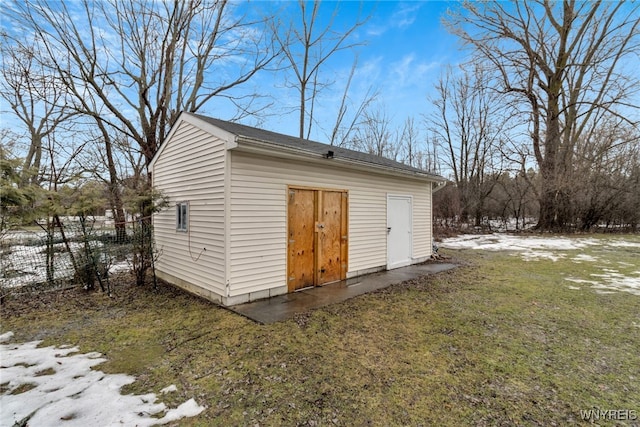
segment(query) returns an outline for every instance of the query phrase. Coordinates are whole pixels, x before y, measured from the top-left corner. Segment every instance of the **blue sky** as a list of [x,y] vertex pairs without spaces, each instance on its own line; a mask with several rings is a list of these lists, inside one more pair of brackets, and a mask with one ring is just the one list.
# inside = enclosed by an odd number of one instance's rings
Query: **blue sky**
[[[330,129],[343,91],[343,84],[357,55],[358,64],[350,96],[355,105],[360,103],[370,87],[379,92],[375,108],[384,110],[393,121],[394,126],[400,126],[408,116],[413,116],[417,123],[429,109],[428,95],[432,94],[434,85],[446,65],[459,63],[462,57],[457,39],[446,31],[440,22],[448,7],[456,7],[456,2],[446,1],[412,1],[404,2],[390,1],[368,2],[347,1],[343,2],[323,2],[320,9],[322,21],[327,23],[337,6],[339,10],[334,26],[337,31],[352,26],[359,16],[368,15],[369,19],[354,35],[352,40],[361,44],[348,51],[339,52],[323,69],[326,77],[337,82],[324,96],[316,117]],[[284,89],[279,78],[261,76],[256,83],[263,90],[273,91],[276,101],[275,110],[296,104],[295,94]],[[297,113],[279,112],[264,120],[261,126],[277,132],[297,135]],[[298,7],[296,2],[284,2],[283,13],[296,11]],[[325,133],[316,127],[311,138],[325,142]],[[220,111],[212,108],[205,112],[215,116]],[[246,124],[255,124],[251,119],[246,119]],[[274,79],[270,86],[268,79]]]
[[[350,27],[361,17],[368,16],[366,23],[358,28],[349,42],[358,42],[357,46],[352,49],[339,52],[322,68],[323,78],[336,82],[321,97],[316,107],[315,117],[323,129],[315,127],[311,135],[312,139],[326,142],[328,133],[333,125],[345,82],[355,58],[358,57],[358,66],[349,96],[355,110],[369,89],[379,92],[374,109],[382,111],[393,120],[393,127],[400,127],[406,118],[412,117],[421,125],[423,116],[430,113],[432,109],[429,97],[434,95],[434,85],[448,65],[455,66],[464,61],[465,55],[457,38],[447,32],[440,21],[448,8],[460,7],[459,1],[327,1],[320,3],[321,29],[330,20],[337,7],[338,11],[333,28],[338,32]],[[293,135],[298,134],[297,97],[295,92],[286,88],[284,73],[264,72],[256,75],[240,90],[240,94],[255,93],[270,97],[271,105],[265,117],[244,119],[243,123],[260,126],[278,132]],[[275,14],[284,21],[299,12],[298,2],[290,0],[279,1],[273,0],[247,2],[243,0],[236,3],[240,10],[256,16],[262,13]],[[221,99],[212,102],[198,112],[223,119],[232,119],[236,112],[230,109],[228,101]],[[7,113],[7,105],[0,100],[0,109],[4,115],[0,119],[0,127],[12,127],[14,122]],[[68,2],[69,8],[80,7],[80,3],[72,0]],[[210,75],[224,74],[225,70],[213,69]],[[58,3],[53,1],[48,3],[53,10]]]
[[[352,102],[351,109],[355,109],[364,98],[368,90],[378,91],[378,97],[374,109],[384,111],[393,122],[393,127],[400,127],[407,117],[413,116],[417,123],[422,121],[422,115],[429,111],[428,95],[433,93],[433,87],[445,65],[458,63],[462,58],[456,38],[446,32],[441,23],[441,18],[448,8],[457,6],[455,1],[364,1],[349,1],[335,2],[327,1],[320,4],[320,25],[323,29],[338,7],[338,11],[333,28],[338,32],[350,27],[361,17],[369,17],[348,42],[359,44],[352,49],[339,52],[322,68],[324,79],[336,82],[322,96],[316,108],[316,118],[323,128],[315,127],[310,138],[324,142],[328,141],[327,134],[333,125],[346,80],[357,55],[358,65],[349,95]],[[270,97],[269,115],[259,119],[249,117],[242,122],[251,125],[259,124],[263,128],[291,135],[298,135],[298,116],[293,109],[297,107],[297,94],[285,87],[283,73],[265,73],[257,74],[240,90],[244,93],[256,92]],[[297,1],[272,1],[238,2],[240,11],[276,13],[285,20],[300,11]],[[210,102],[200,113],[224,119],[233,119],[235,111],[231,110],[227,101],[221,99]],[[8,109],[4,102],[0,102],[3,115],[0,121],[0,127],[13,127],[14,120],[6,113]],[[70,2],[69,6],[73,9],[74,3]]]

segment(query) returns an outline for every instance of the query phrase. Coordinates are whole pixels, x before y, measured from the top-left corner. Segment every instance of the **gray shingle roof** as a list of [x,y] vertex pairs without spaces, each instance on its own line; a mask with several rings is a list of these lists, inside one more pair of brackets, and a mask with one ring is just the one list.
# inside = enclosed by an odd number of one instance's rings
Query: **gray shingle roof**
[[417,174],[432,178],[438,181],[444,181],[444,178],[417,168],[413,167],[379,156],[313,141],[299,138],[244,125],[192,113],[188,113],[200,119],[236,136],[241,139],[255,140],[282,147],[298,149],[302,151],[311,152],[320,155],[326,154],[330,150],[334,152],[334,157],[348,159],[354,161],[375,165],[407,173]]

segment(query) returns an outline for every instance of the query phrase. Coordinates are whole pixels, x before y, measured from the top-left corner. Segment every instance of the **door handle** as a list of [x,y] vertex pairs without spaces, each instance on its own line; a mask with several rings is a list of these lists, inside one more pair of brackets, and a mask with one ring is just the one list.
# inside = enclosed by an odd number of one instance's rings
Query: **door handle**
[[387,227],[387,232],[390,233],[391,229],[391,227]]

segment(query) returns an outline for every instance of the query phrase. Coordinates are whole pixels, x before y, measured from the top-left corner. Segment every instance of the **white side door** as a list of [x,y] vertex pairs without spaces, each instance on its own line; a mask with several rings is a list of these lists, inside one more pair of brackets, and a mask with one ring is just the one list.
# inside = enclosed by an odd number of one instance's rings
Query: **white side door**
[[410,265],[412,260],[412,196],[394,195],[387,195],[387,269],[391,269],[400,267]]

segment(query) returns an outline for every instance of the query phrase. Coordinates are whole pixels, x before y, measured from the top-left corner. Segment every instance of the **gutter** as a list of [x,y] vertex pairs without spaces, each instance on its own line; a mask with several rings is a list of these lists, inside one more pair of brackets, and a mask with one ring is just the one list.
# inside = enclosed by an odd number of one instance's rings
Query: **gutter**
[[318,160],[324,159],[328,162],[336,162],[353,166],[359,169],[374,170],[388,174],[415,178],[432,182],[439,182],[438,189],[446,183],[444,178],[425,172],[412,171],[404,169],[392,167],[344,157],[335,157],[328,159],[323,155],[311,150],[305,149],[301,147],[291,147],[245,136],[238,135],[235,140],[238,144],[238,148],[242,149],[243,142],[253,145],[253,147],[245,145],[244,149],[254,150],[262,153],[271,154],[275,151],[286,153],[293,157],[299,158],[305,160],[313,159]]
[[432,185],[432,194],[433,194],[439,191],[444,188],[447,184],[447,181],[445,180],[441,181],[438,181],[438,183],[434,188]]

